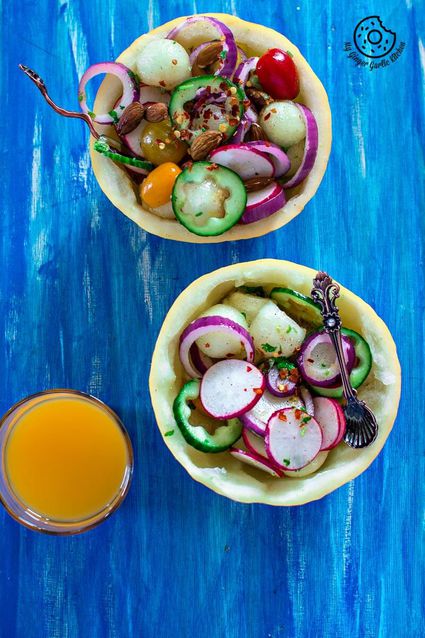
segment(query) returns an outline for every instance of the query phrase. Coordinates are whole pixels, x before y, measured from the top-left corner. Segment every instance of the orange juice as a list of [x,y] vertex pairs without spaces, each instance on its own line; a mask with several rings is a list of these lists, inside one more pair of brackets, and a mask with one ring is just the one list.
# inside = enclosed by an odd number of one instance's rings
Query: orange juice
[[123,427],[114,413],[102,403],[90,397],[69,391],[57,391],[34,396],[18,407],[15,416],[8,424],[8,432],[3,444],[3,464],[8,485],[13,496],[25,507],[39,516],[57,522],[77,522],[90,519],[109,509],[128,482],[132,457],[130,443]]

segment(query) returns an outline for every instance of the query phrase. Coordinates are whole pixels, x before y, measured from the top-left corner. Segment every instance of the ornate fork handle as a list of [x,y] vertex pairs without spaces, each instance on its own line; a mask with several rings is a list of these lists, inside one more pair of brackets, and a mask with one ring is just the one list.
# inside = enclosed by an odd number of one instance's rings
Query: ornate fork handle
[[344,355],[341,332],[341,321],[338,308],[336,305],[336,300],[339,296],[340,288],[325,272],[319,271],[313,281],[313,287],[311,294],[313,300],[321,306],[324,326],[326,332],[330,337],[335,348],[340,368],[344,395],[346,399],[357,397],[357,392],[351,385]]

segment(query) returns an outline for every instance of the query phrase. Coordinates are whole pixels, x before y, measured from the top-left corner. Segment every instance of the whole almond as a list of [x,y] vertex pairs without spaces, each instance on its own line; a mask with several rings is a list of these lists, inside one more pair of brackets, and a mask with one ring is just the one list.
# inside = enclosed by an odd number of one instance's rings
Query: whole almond
[[267,136],[265,135],[264,131],[261,126],[257,123],[253,122],[255,123],[252,123],[250,128],[248,132],[248,139],[251,141],[262,141],[267,140]]
[[157,123],[163,121],[168,117],[168,109],[166,105],[162,103],[158,102],[150,105],[146,109],[145,115],[145,119],[149,122],[153,123]]
[[247,88],[246,91],[247,96],[252,103],[260,110],[265,106],[273,102],[273,100],[266,92],[253,88]]
[[196,64],[201,70],[217,61],[223,48],[222,42],[213,42],[201,50],[196,59]]
[[139,102],[133,102],[124,109],[119,120],[116,125],[116,130],[119,135],[125,135],[133,131],[140,123],[143,117],[144,113],[144,106]]
[[223,136],[219,131],[206,131],[200,134],[194,141],[191,146],[190,150],[190,154],[193,160],[197,161],[205,159],[211,151],[218,147],[222,140]]
[[273,178],[269,177],[261,177],[257,176],[249,179],[244,182],[245,187],[248,192],[252,192],[260,190],[264,188],[273,182]]

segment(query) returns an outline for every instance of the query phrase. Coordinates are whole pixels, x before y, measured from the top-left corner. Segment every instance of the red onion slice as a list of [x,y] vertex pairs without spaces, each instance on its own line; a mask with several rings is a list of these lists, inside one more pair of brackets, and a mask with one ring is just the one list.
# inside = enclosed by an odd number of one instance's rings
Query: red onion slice
[[318,147],[318,128],[316,120],[313,114],[308,107],[298,103],[295,103],[299,110],[305,122],[306,128],[306,133],[304,153],[302,161],[297,171],[284,185],[285,189],[293,188],[303,181],[307,177],[313,166],[317,155]]
[[187,326],[180,337],[180,341],[179,354],[182,365],[189,376],[196,378],[201,378],[202,374],[193,364],[190,357],[190,351],[192,346],[198,338],[207,334],[213,331],[218,332],[236,333],[240,340],[241,344],[245,349],[247,362],[253,362],[255,351],[253,341],[247,330],[232,320],[218,316],[209,316],[197,319]]
[[265,218],[273,214],[284,206],[286,202],[284,190],[282,186],[276,182],[273,183],[258,191],[248,193],[246,208],[240,220],[241,223],[246,224],[255,222]]
[[[306,382],[312,385],[325,388],[330,387],[341,382],[340,368],[329,335],[324,332],[315,332],[305,339],[302,345],[297,360],[297,365],[301,375]],[[349,374],[355,363],[355,349],[353,344],[349,337],[342,335],[342,344],[346,363]],[[329,350],[331,358],[329,361],[327,352]],[[317,348],[321,348],[318,353],[313,351]]]
[[202,375],[213,365],[214,361],[209,357],[200,351],[195,341],[190,348],[190,357],[193,365]]
[[234,134],[231,138],[233,142],[238,144],[243,142],[247,133],[250,129],[253,123],[257,122],[258,116],[254,109],[250,106],[245,112],[241,119],[241,121],[238,126]]
[[[139,97],[139,92],[138,83],[132,71],[127,67],[121,63],[107,62],[105,63],[100,63],[90,66],[83,75],[79,84],[78,94],[81,110],[92,117],[93,121],[100,124],[111,124],[117,122],[125,108],[134,101],[138,101]],[[87,98],[85,88],[89,80],[101,74],[110,74],[115,76],[122,82],[123,89],[117,110],[113,109],[108,113],[94,114],[87,105]]]
[[180,32],[190,25],[203,21],[207,21],[215,27],[219,35],[222,39],[223,48],[216,74],[230,78],[234,73],[237,61],[238,52],[232,31],[222,22],[209,16],[197,15],[188,18],[167,34],[167,39],[176,39]]
[[245,88],[246,83],[248,80],[251,72],[255,71],[259,58],[257,57],[249,57],[244,61],[240,63],[236,70],[234,74],[233,81]]
[[290,160],[282,148],[275,144],[267,141],[263,141],[258,141],[245,142],[247,146],[254,148],[264,153],[268,153],[272,156],[272,160],[275,166],[275,177],[278,178],[284,175],[290,169]]

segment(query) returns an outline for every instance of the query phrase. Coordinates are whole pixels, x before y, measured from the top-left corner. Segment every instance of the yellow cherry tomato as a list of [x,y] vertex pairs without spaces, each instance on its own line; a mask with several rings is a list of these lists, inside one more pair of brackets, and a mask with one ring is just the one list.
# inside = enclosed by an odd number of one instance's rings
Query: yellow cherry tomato
[[156,208],[169,202],[174,184],[177,177],[182,171],[178,165],[171,162],[166,162],[153,169],[144,180],[140,188],[140,194],[143,202],[150,208]]

